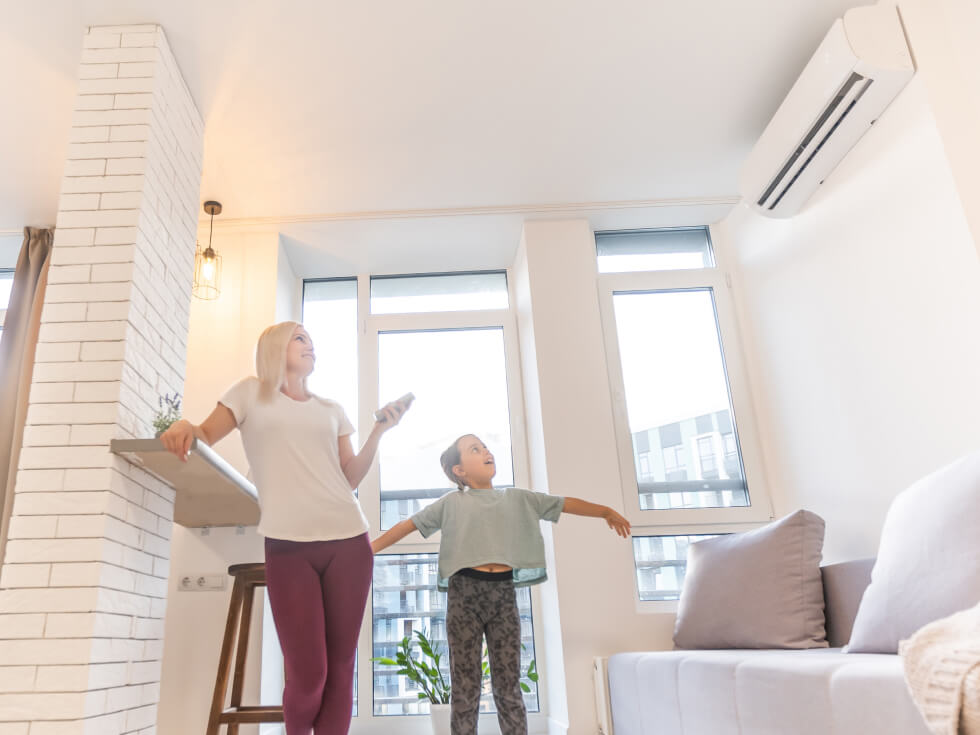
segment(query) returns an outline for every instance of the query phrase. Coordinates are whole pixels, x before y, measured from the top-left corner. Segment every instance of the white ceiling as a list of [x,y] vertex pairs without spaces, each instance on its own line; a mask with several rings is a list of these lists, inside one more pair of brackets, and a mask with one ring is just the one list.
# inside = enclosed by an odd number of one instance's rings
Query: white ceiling
[[28,224],[50,224],[55,217],[82,34],[86,25],[156,22],[162,24],[206,124],[202,196],[223,201],[222,220],[273,220],[300,250],[375,248],[381,261],[399,248],[399,231],[424,241],[429,216],[432,242],[478,250],[504,238],[513,252],[513,229],[526,217],[593,213],[609,224],[690,215],[692,201],[733,202],[739,165],[828,27],[854,0],[635,0],[399,0],[352,2],[313,0],[124,1],[120,0],[0,0],[0,235]]

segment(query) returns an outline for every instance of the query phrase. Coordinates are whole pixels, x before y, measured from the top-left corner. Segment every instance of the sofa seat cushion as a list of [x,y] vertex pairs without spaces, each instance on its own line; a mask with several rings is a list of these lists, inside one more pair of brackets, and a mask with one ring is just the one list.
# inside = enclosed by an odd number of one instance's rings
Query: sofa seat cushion
[[885,654],[844,654],[838,649],[812,649],[808,650],[745,650],[679,651],[619,654],[610,658],[608,672],[615,735],[807,735],[887,733],[891,735],[929,735],[929,731],[908,694],[899,657]]

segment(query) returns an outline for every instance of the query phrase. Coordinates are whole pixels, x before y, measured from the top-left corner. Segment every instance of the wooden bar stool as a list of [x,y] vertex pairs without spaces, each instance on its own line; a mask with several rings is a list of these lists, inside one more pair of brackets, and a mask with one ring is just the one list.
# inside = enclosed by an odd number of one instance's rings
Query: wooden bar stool
[[[234,579],[234,583],[219,661],[216,681],[206,735],[218,735],[221,725],[227,725],[227,735],[237,735],[240,724],[264,723],[280,723],[284,721],[282,706],[245,706],[241,704],[250,627],[255,589],[266,585],[265,563],[250,563],[229,566],[228,572]],[[233,657],[235,661],[235,666],[229,707],[225,710],[224,705]]]

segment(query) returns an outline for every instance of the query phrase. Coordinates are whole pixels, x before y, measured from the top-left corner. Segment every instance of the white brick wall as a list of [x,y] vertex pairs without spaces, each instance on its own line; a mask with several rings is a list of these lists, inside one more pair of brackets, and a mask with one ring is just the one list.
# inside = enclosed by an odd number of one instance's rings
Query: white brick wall
[[161,29],[153,25],[90,28],[85,35],[54,244],[4,562],[0,570],[0,735],[146,734],[155,731],[173,503],[171,488],[107,452],[112,437],[149,436],[158,395],[182,390],[199,197],[203,124]]

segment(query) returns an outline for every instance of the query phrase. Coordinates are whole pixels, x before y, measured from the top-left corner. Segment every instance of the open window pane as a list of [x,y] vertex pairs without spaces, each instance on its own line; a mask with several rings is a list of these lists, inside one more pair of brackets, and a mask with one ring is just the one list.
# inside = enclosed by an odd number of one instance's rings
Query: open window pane
[[614,309],[641,510],[748,506],[749,500],[731,402],[712,290],[706,288],[686,290],[614,293]]
[[372,314],[383,314],[507,309],[509,305],[506,276],[504,272],[469,273],[417,276],[372,277],[370,307]]
[[[357,283],[355,279],[323,281],[309,281],[304,284],[303,315],[304,325],[312,339],[317,357],[315,369],[308,379],[308,387],[312,392],[340,403],[356,428],[358,419],[357,382],[358,371],[357,296]],[[357,446],[356,435],[351,440]]]
[[381,529],[388,529],[455,488],[440,466],[440,455],[457,438],[469,432],[478,435],[494,454],[497,466],[496,485],[507,486],[513,483],[513,473],[503,328],[480,328],[424,331],[386,332],[379,334],[379,392],[382,404],[410,392],[415,394],[416,402],[398,428],[387,434],[379,449],[381,516]]
[[[414,636],[414,631],[422,630],[443,655],[440,668],[446,681],[450,681],[448,650],[445,622],[446,608],[446,594],[438,591],[438,554],[402,554],[375,556],[373,588],[373,657],[394,658],[400,642],[404,636]],[[429,713],[429,702],[418,698],[419,688],[406,677],[397,674],[397,668],[372,662],[374,674],[374,712],[375,716],[416,715]],[[530,590],[525,587],[517,590],[517,602],[521,621],[522,659],[522,673],[526,672],[529,663],[534,657],[534,647]],[[539,712],[537,685],[525,679],[532,692],[523,695],[528,712]],[[480,706],[481,712],[495,712],[489,681],[485,681]],[[419,658],[419,651],[416,646],[412,657]]]
[[596,236],[598,269],[600,273],[673,270],[709,268],[714,266],[714,259],[707,227],[687,228],[599,232]]
[[640,601],[666,601],[679,599],[686,572],[687,551],[691,543],[715,537],[715,535],[673,535],[669,536],[633,536],[634,557]]

